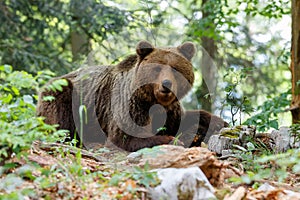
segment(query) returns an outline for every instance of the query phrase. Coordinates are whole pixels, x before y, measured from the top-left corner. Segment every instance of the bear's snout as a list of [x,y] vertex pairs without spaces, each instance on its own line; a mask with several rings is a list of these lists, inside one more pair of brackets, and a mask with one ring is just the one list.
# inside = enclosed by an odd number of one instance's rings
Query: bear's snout
[[162,81],[162,85],[163,89],[162,92],[165,93],[170,93],[171,92],[172,82],[171,80],[166,79]]

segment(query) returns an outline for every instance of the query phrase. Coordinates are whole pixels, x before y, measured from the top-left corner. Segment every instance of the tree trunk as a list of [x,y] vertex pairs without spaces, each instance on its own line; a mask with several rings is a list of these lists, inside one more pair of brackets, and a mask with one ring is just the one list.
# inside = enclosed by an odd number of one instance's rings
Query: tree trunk
[[81,3],[83,2],[76,0],[71,0],[71,7],[70,9],[73,15],[72,17],[74,21],[77,21],[76,27],[72,27],[70,36],[71,42],[71,47],[73,59],[73,62],[76,61],[80,60],[81,56],[85,55],[86,56],[87,56],[90,50],[90,39],[86,32],[84,31],[82,26],[80,25],[82,18],[82,13]]
[[300,122],[300,84],[298,83],[300,80],[300,1],[298,0],[292,0],[292,34],[291,55],[291,67],[290,65],[292,76],[292,100],[291,104],[292,122],[293,124],[298,123]]
[[[213,61],[215,60],[217,52],[217,48],[214,39],[210,38],[206,36],[202,36],[201,38],[203,50],[202,48],[201,72],[202,74],[202,82],[201,86],[198,90],[197,92],[199,101],[201,102],[202,109],[207,110],[205,111],[213,112],[214,110],[213,104],[214,100],[214,96],[208,95],[210,94],[214,94],[216,90],[217,81],[216,76],[216,68],[214,65]],[[209,17],[213,14],[210,10],[204,8],[203,13],[203,20],[204,20]],[[203,0],[202,3],[202,8],[207,2],[208,4],[208,0]],[[214,26],[214,22],[209,23],[213,26]],[[210,28],[212,27],[207,27]]]
[[[215,60],[216,54],[216,49],[215,42],[213,39],[206,37],[201,37],[203,50],[202,48],[201,72],[202,76],[202,82],[201,87],[200,87],[198,92],[200,101],[203,109],[210,112],[214,111],[213,101],[214,103],[214,94],[216,90],[217,80],[216,73],[217,75],[216,67],[213,61]],[[213,94],[212,96],[209,94]]]
[[73,31],[71,34],[71,46],[73,58],[73,61],[75,61],[79,60],[82,55],[88,55],[90,49],[89,46],[89,39],[87,35],[83,33],[78,33],[77,31]]

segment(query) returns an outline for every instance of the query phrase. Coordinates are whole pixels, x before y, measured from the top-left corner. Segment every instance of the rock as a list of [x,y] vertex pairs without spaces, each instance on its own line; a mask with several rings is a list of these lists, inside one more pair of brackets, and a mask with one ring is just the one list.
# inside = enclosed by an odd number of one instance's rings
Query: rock
[[133,163],[138,163],[141,159],[143,154],[139,152],[133,152],[131,153],[127,156],[128,162]]
[[285,152],[286,150],[290,149],[290,129],[287,127],[280,127],[280,129],[278,130],[273,130],[270,136],[274,141],[275,145],[275,150],[274,148],[275,153]]
[[224,175],[227,164],[217,159],[214,152],[209,151],[207,148],[195,147],[189,148],[185,148],[180,146],[168,145],[163,145],[159,146],[156,146],[152,148],[147,148],[137,151],[143,154],[143,158],[139,162],[138,166],[142,168],[147,164],[151,169],[166,168],[182,168],[199,167],[203,172],[213,186],[221,186],[224,182]]
[[276,188],[272,186],[268,183],[265,183],[261,185],[257,190],[258,191],[268,191],[273,190]]
[[264,183],[256,190],[254,190],[248,193],[245,199],[271,199],[290,200],[296,200],[300,199],[300,193],[289,190],[284,189],[279,187],[279,188],[274,187],[272,186],[268,183]]
[[216,154],[222,155],[222,152],[223,150],[232,149],[233,144],[237,144],[238,145],[240,144],[239,139],[240,138],[231,138],[219,135],[213,135],[209,140],[208,145],[208,149],[212,151],[218,153]]
[[300,147],[300,143],[299,139],[300,135],[300,131],[298,129],[297,131],[293,133],[290,128],[289,132],[290,130],[290,147],[293,148],[298,148]]
[[247,149],[248,145],[246,144],[249,142],[248,138],[260,139],[261,141],[265,142],[266,146],[271,149],[276,153],[284,152],[291,148],[300,148],[300,142],[296,135],[300,134],[292,134],[290,128],[285,126],[279,128],[279,130],[274,130],[270,133],[260,133],[256,134],[256,130],[255,126],[248,126],[242,125],[244,126],[238,126],[230,128],[225,128],[221,129],[218,135],[214,135],[209,139],[208,144],[208,149],[222,156],[229,156],[230,152],[226,150],[232,150],[233,145],[238,145]]
[[256,133],[256,127],[252,125],[241,125],[243,126],[238,126],[235,128],[239,129],[239,137],[240,141],[242,144],[243,145],[248,142],[248,138],[251,137],[249,138],[254,138]]
[[298,140],[296,136],[291,136],[290,139],[290,147],[293,148],[299,148],[300,147],[300,143],[299,138]]
[[299,134],[294,134],[292,133],[290,128],[285,126],[283,126],[278,130],[274,130],[270,135],[270,136],[274,141],[275,145],[274,146],[274,151],[277,153],[284,152],[291,148],[299,148],[300,146],[300,142],[298,138],[299,136]]
[[166,200],[189,199],[193,200],[210,199],[216,199],[214,193],[214,189],[202,171],[197,167],[193,167],[189,168],[182,168],[178,169],[174,168],[158,169],[157,172],[158,177],[162,183],[154,188],[150,189],[150,195],[153,200],[161,199],[162,200]]
[[218,154],[224,156],[226,153],[228,156],[228,151],[225,150],[230,150],[232,149],[234,144],[236,145],[245,146],[248,141],[247,138],[251,137],[255,137],[256,130],[255,126],[240,125],[242,126],[237,126],[230,128],[225,128],[221,129],[218,135],[214,135],[209,139],[208,144],[208,149]]

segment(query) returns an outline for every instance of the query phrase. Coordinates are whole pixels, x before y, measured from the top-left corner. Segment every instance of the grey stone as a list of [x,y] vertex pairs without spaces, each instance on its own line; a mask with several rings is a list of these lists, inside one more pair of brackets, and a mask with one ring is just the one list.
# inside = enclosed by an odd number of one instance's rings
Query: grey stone
[[[300,199],[300,194],[299,192],[295,192],[290,190],[283,190],[283,192],[277,194],[277,198],[274,199]],[[279,189],[272,186],[268,183],[265,183],[261,185],[257,190],[258,191],[263,191],[267,192],[270,191],[277,190]]]
[[189,168],[172,168],[158,169],[157,172],[158,177],[161,181],[160,185],[156,186],[156,187],[149,190],[151,198],[154,200],[175,200],[182,199],[199,200],[216,199],[214,193],[214,189],[204,174],[199,167],[193,167]]
[[248,142],[247,138],[251,138],[255,137],[256,129],[256,127],[251,125],[244,125],[240,126],[235,127],[240,130],[239,133],[239,137],[240,141],[242,144],[243,145],[246,141],[246,143]]
[[290,131],[289,127],[280,127],[280,129],[278,130],[273,130],[270,136],[274,141],[275,145],[275,153],[285,152],[286,151],[289,149],[290,149]]
[[217,153],[218,154],[222,154],[222,151],[228,149],[232,149],[233,144],[237,144],[238,145],[240,144],[239,139],[240,138],[231,138],[223,136],[217,135],[212,135],[208,142],[208,148],[209,150]]
[[258,191],[268,191],[273,190],[276,188],[272,186],[268,183],[265,183],[261,185],[257,190]]
[[291,133],[290,136],[290,147],[293,148],[299,148],[300,146],[299,135],[300,137],[300,131],[297,131],[296,135]]
[[127,157],[128,161],[131,163],[138,163],[142,158],[143,154],[139,152],[134,152],[130,153]]
[[247,138],[251,137],[255,137],[256,132],[256,128],[255,126],[247,125],[239,125],[241,126],[237,126],[230,128],[224,128],[220,130],[218,135],[214,135],[209,139],[208,144],[208,149],[219,154],[223,156],[228,155],[229,152],[223,150],[231,150],[234,144],[237,145],[242,146],[246,146],[247,141],[248,142]]

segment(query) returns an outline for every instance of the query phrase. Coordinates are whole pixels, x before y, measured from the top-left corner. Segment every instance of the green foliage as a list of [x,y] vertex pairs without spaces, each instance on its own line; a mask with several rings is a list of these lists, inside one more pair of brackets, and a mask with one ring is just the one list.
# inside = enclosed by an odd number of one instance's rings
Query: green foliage
[[259,156],[264,155],[270,155],[274,153],[267,145],[258,138],[254,138],[249,136],[245,139],[245,144],[242,145],[244,146],[237,145],[233,145],[232,152],[234,157],[236,157],[243,166],[244,170],[246,171],[250,171],[254,173],[258,173],[263,167],[260,163],[256,162],[252,162],[255,160],[259,158]]
[[51,84],[47,85],[45,89],[48,90],[56,92],[57,91],[61,91],[59,92],[63,91],[63,86],[67,86],[68,84],[67,80],[65,79],[56,79],[58,80],[53,80],[55,81],[51,82]]
[[174,139],[173,141],[173,145],[180,145],[179,142],[183,143],[180,141],[180,137],[182,136],[182,132],[178,134],[177,134]]
[[[202,5],[198,5],[193,9],[191,9],[193,16],[189,19],[190,21],[187,26],[187,31],[189,36],[195,40],[199,40],[199,37],[206,37],[212,39],[216,41],[221,41],[223,38],[224,40],[222,32],[225,31],[221,28],[225,26],[230,29],[228,29],[229,32],[231,28],[238,26],[239,24],[230,13],[230,10],[228,10],[228,1],[220,0],[211,0],[207,1],[202,1]],[[199,14],[201,12],[203,13],[201,19]],[[189,5],[191,4],[186,4]]]
[[252,170],[247,171],[247,174],[241,177],[236,178],[232,178],[231,180],[238,183],[245,183],[249,184],[255,181],[263,179],[272,180],[282,182],[288,177],[289,173],[293,173],[298,174],[300,171],[300,149],[293,149],[288,151],[285,153],[276,154],[268,155],[263,155],[252,160],[253,164],[257,166],[256,170]]
[[165,127],[161,127],[157,129],[157,132],[162,131],[166,131],[168,129]]
[[[67,80],[65,79],[58,79],[51,82],[51,83],[46,85],[43,89],[43,90],[54,91],[52,92],[61,91],[63,90],[63,86],[67,86],[68,84]],[[55,100],[55,97],[51,96],[43,96],[43,101],[48,101],[52,102],[51,101]]]
[[[237,0],[235,2],[238,7],[239,8],[233,9],[230,11],[233,13],[237,13],[241,11],[245,12],[247,15],[251,15],[253,17],[257,15],[261,15],[268,18],[278,18],[282,17],[282,15],[286,14],[290,14],[290,1],[286,0],[282,0],[278,1],[268,0],[263,3],[265,4],[259,4],[263,1],[259,0]],[[239,10],[236,9],[240,8],[239,9]]]
[[37,76],[33,76],[24,71],[13,71],[11,66],[3,65],[0,68],[0,106],[1,110],[0,115],[0,142],[1,146],[0,153],[0,162],[10,157],[11,153],[15,153],[18,157],[21,152],[30,148],[31,143],[35,140],[56,141],[65,134],[65,131],[56,131],[55,127],[45,124],[42,118],[36,116],[36,106],[37,96],[32,92],[38,89],[40,84],[39,82],[40,78],[43,74],[39,73]]
[[[16,1],[6,0],[0,2],[0,20],[2,25],[0,28],[0,63],[9,64],[16,67],[17,70],[25,70],[32,73],[44,69],[48,69],[58,72],[58,74],[65,73],[77,66],[73,62],[72,49],[74,45],[71,40],[72,33],[76,33],[88,39],[99,43],[106,39],[111,35],[118,33],[125,27],[130,27],[134,25],[135,16],[132,12],[124,10],[110,4],[110,1],[85,0],[53,1],[42,0],[38,1],[28,1],[24,0]],[[87,42],[84,46],[90,46]],[[90,52],[83,52],[86,54]]]
[[252,116],[244,122],[244,124],[253,125],[257,126],[257,130],[262,132],[272,128],[278,129],[278,114],[285,112],[286,108],[290,105],[290,92],[288,91],[272,98],[270,98],[257,108],[258,113]]

